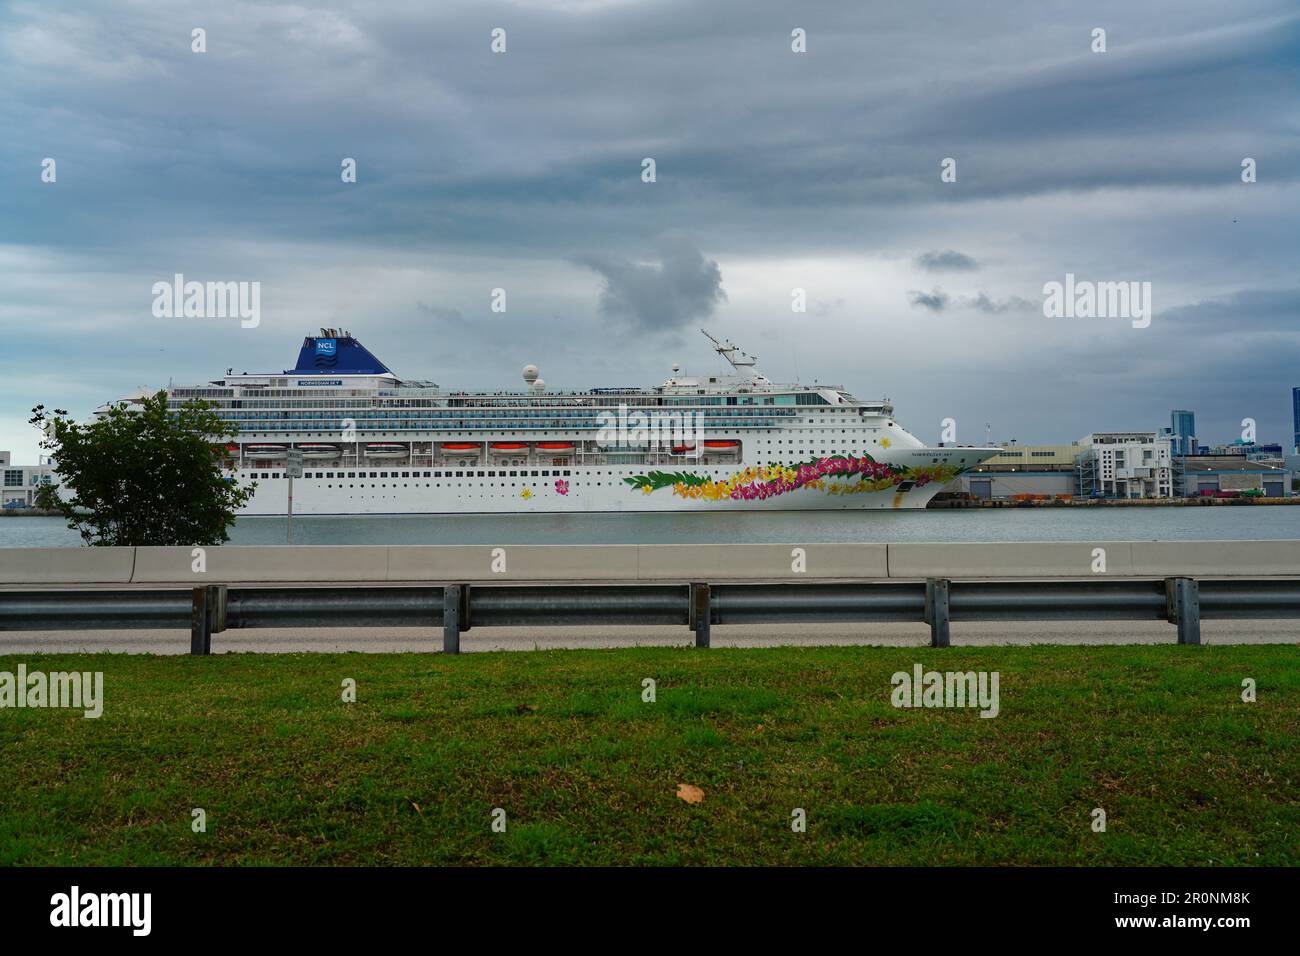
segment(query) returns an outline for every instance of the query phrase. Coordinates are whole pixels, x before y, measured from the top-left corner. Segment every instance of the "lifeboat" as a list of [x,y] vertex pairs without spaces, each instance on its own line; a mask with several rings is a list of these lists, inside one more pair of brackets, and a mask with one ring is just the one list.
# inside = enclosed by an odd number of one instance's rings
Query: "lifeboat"
[[529,447],[526,442],[494,442],[489,445],[491,453],[512,455],[513,454],[526,453]]
[[286,457],[287,452],[284,446],[271,444],[251,444],[245,446],[245,451],[248,457],[258,459],[273,459]]
[[366,458],[381,459],[392,459],[408,457],[408,449],[405,444],[381,442],[367,444],[364,453]]
[[569,452],[573,451],[575,447],[574,443],[568,442],[539,442],[536,447],[539,451],[554,452]]
[[695,450],[695,443],[687,443],[674,446],[671,448],[672,454],[679,455],[685,454]]
[[305,443],[297,446],[302,453],[304,460],[311,459],[315,460],[339,458],[340,452],[337,446],[323,443]]
[[477,443],[461,442],[445,442],[441,444],[441,449],[446,452],[465,453],[469,452],[478,453],[481,449]]
[[715,450],[735,450],[739,447],[740,442],[736,440],[705,440],[703,444],[706,449]]

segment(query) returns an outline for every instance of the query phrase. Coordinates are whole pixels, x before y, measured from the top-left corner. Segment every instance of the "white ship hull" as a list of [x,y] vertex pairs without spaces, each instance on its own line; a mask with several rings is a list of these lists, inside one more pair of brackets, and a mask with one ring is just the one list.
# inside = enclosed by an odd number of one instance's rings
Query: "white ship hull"
[[[796,470],[782,466],[710,465],[693,467],[687,460],[647,471],[643,466],[614,466],[547,468],[413,468],[405,466],[384,470],[368,463],[366,469],[307,467],[304,477],[293,480],[294,515],[331,515],[588,513],[715,511],[816,511],[922,509],[957,474],[987,457],[989,450],[960,448],[910,449],[877,464],[895,466],[901,474],[881,479],[830,472],[808,482],[781,478]],[[243,484],[256,483],[256,491],[239,514],[274,516],[288,513],[288,483],[279,470],[248,469],[236,476]],[[700,484],[662,480],[646,492],[651,474],[687,476]],[[856,456],[834,456],[816,461],[841,462]]]

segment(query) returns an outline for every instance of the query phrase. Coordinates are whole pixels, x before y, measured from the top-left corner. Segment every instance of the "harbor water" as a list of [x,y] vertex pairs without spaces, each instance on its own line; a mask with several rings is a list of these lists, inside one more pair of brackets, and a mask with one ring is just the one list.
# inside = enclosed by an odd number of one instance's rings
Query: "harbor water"
[[[295,545],[347,545],[777,543],[997,541],[1219,540],[1300,539],[1300,507],[1255,505],[1231,507],[1166,507],[953,509],[891,512],[883,511],[610,514],[555,514],[296,517],[293,523]],[[80,547],[81,538],[58,517],[17,517],[0,520],[0,547]],[[286,520],[281,517],[245,517],[232,526],[231,545],[281,545],[286,543]]]

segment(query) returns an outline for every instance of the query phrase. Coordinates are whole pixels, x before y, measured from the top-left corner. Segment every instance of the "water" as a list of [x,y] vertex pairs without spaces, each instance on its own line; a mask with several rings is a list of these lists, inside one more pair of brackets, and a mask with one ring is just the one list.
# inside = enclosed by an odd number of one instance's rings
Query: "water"
[[[1032,541],[1300,539],[1300,506],[1220,506],[1216,507],[1147,507],[955,509],[896,512],[780,512],[647,514],[297,517],[294,522],[295,544],[360,544],[383,545],[480,544],[792,543],[939,541]],[[58,518],[0,518],[0,547],[80,546],[80,538]],[[243,545],[285,544],[285,519],[272,517],[241,518],[232,530],[231,543]]]

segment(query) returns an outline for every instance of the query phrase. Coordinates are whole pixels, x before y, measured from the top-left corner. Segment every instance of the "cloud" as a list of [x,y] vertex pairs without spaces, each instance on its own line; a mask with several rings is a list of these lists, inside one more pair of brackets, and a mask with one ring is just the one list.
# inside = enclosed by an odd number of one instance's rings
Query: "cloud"
[[957,271],[974,271],[979,269],[979,264],[974,258],[953,250],[940,251],[932,250],[921,254],[915,258],[915,264],[920,268],[930,272]]
[[465,322],[465,316],[459,309],[428,304],[420,300],[416,305],[416,309],[423,314],[440,321],[455,323],[461,323]]
[[994,300],[985,292],[981,291],[976,297],[962,297],[960,301],[962,305],[989,314],[999,314],[1011,311],[1023,311],[1028,312],[1037,310],[1042,307],[1022,297],[1012,296],[1002,300]]
[[602,316],[627,320],[646,329],[666,329],[686,326],[693,320],[712,315],[717,304],[726,300],[720,269],[716,261],[707,259],[690,239],[683,234],[674,232],[663,235],[657,240],[658,262],[635,262],[611,255],[593,254],[576,257],[575,261],[599,273],[604,281],[599,306]]
[[908,300],[913,307],[922,307],[936,313],[944,311],[950,303],[950,296],[937,287],[930,293],[925,293],[913,290],[908,292]]
[[1293,288],[1242,289],[1227,296],[1209,298],[1169,309],[1159,314],[1161,320],[1183,329],[1195,328],[1198,333],[1220,332],[1240,337],[1281,332],[1295,334],[1300,327],[1300,289]]
[[[645,382],[647,373],[693,357],[671,332],[713,310],[721,333],[764,342],[769,375],[817,374],[856,389],[890,388],[910,422],[940,421],[955,400],[1022,439],[1066,440],[1100,427],[1152,427],[1173,407],[1197,407],[1198,423],[1258,418],[1262,434],[1290,434],[1290,385],[1299,385],[1294,224],[1300,215],[1300,143],[1294,135],[1294,67],[1300,56],[1300,19],[1293,0],[1240,0],[1226,21],[1219,5],[1172,0],[1120,5],[1105,56],[1087,50],[1092,18],[1063,0],[1007,0],[1002,15],[948,2],[820,5],[807,56],[789,52],[789,5],[769,0],[608,0],[416,4],[321,0],[309,5],[202,4],[209,53],[191,54],[188,27],[140,0],[105,0],[72,14],[59,4],[8,3],[0,41],[0,301],[0,447],[33,461],[37,448],[24,411],[39,400],[80,414],[142,385],[204,381],[226,367],[280,369],[319,322],[348,326],[397,371],[474,386],[515,385],[519,366],[536,361],[555,386]],[[989,337],[988,324],[1033,319],[1023,299],[1064,274],[1152,279],[1159,310],[1147,331],[1120,323],[1038,322],[1030,335]],[[263,326],[150,322],[150,283],[171,274],[263,282]],[[656,251],[650,239],[671,228],[695,239],[677,255]],[[487,29],[509,27],[509,55],[490,53]],[[807,288],[809,316],[791,316],[791,288]],[[58,183],[40,182],[40,158],[58,158]],[[509,312],[490,312],[489,290],[509,289]],[[938,161],[956,157],[959,181],[940,183]],[[1241,183],[1239,162],[1259,159],[1259,183]],[[640,182],[644,156],[657,158],[658,183]],[[358,182],[340,180],[341,158],[357,159]],[[890,362],[860,362],[880,351],[885,328]],[[1015,393],[986,386],[1014,374]]]

